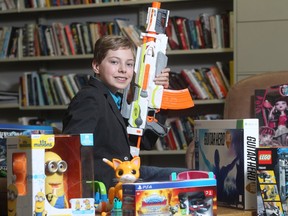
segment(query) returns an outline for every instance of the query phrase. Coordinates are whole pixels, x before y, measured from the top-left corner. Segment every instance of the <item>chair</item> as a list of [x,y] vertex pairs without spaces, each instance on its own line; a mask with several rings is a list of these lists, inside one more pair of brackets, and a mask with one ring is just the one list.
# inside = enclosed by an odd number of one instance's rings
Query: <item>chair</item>
[[277,72],[268,72],[255,75],[249,77],[239,81],[229,89],[228,95],[226,97],[224,107],[224,113],[223,118],[226,119],[249,118],[255,117],[254,112],[254,91],[257,89],[264,89],[274,85],[283,84],[288,83],[288,71],[281,71]]
[[[225,100],[224,108],[224,112],[223,119],[232,119],[251,118],[255,117],[254,110],[254,91],[257,89],[264,89],[274,85],[283,84],[288,83],[288,71],[280,71],[278,72],[267,72],[251,76],[244,79],[240,81],[235,84],[230,88]],[[193,141],[189,146],[186,152],[186,164],[189,169],[193,169],[194,147]]]

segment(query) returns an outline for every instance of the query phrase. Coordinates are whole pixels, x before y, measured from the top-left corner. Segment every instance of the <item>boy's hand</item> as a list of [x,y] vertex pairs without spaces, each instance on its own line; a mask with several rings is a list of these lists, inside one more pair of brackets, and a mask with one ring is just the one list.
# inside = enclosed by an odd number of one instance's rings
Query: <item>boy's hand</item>
[[156,85],[162,85],[164,88],[168,88],[169,86],[169,78],[170,68],[166,68],[162,70],[161,73],[162,74],[160,74],[156,77],[155,77],[154,81]]

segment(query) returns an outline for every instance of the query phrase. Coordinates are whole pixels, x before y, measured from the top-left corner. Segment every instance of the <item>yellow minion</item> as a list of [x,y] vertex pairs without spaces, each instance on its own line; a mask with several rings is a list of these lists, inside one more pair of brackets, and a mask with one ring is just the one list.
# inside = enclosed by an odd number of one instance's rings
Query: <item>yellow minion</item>
[[34,216],[45,216],[47,215],[47,211],[45,211],[45,194],[42,192],[38,192],[35,197],[35,205]]
[[67,168],[67,164],[59,155],[54,152],[50,151],[46,151],[48,152],[45,152],[45,172],[46,176],[45,183],[45,187],[46,197],[50,204],[56,208],[68,208],[68,203],[67,199],[65,195],[64,186],[64,175],[62,175],[66,172]]
[[14,185],[16,184],[10,184],[7,189],[7,193],[8,207],[8,216],[15,216],[17,215],[16,206],[17,208],[17,203],[18,191],[16,186]]

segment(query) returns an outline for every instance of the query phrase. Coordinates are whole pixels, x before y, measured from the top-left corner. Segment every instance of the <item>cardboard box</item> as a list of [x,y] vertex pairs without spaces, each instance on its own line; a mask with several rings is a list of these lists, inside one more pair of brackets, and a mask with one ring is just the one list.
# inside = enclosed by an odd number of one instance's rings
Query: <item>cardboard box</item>
[[207,171],[211,171],[215,174],[217,181],[217,202],[219,206],[235,207],[241,209],[256,209],[256,147],[258,147],[259,140],[258,133],[258,119],[232,119],[228,120],[195,120],[195,163],[196,169]]
[[288,119],[287,121],[288,111],[287,107],[288,103],[288,87],[287,83],[282,85],[277,85],[264,89],[259,89],[255,90],[255,117],[259,119],[259,147],[269,147],[288,146]]
[[21,135],[42,134],[53,134],[53,128],[49,126],[32,125],[28,125],[8,124],[0,124],[0,177],[6,177],[7,173],[6,154],[6,137],[17,136]]
[[257,152],[257,182],[258,180],[257,189],[257,211],[258,215],[288,215],[288,208],[287,204],[288,200],[288,192],[287,188],[288,182],[288,148],[282,147],[277,148],[258,148],[256,152]]
[[185,215],[217,215],[216,183],[213,173],[210,173],[209,178],[205,178],[181,180],[162,182],[151,182],[139,183],[123,184],[123,216],[131,216],[158,215],[156,216],[165,215],[172,215],[176,216]]
[[7,175],[8,215],[26,216],[29,215],[40,215],[53,216],[57,215],[66,216],[80,215],[91,216],[95,216],[94,201],[94,192],[93,185],[87,183],[87,181],[93,181],[94,176],[93,171],[93,153],[92,149],[93,143],[93,134],[67,135],[45,135],[41,134],[37,135],[34,134],[30,136],[11,137],[7,138],[7,156],[8,166]]

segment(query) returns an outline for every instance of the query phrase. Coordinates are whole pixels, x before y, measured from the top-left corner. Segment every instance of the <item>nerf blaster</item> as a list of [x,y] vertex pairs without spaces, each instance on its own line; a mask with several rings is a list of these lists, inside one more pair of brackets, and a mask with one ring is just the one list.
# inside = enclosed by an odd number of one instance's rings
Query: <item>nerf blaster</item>
[[[178,90],[170,90],[166,89],[161,85],[156,85],[153,80],[167,65],[168,59],[166,55],[166,50],[168,38],[165,34],[165,29],[167,25],[170,11],[164,9],[160,9],[160,2],[153,2],[152,7],[148,7],[148,11],[146,23],[147,25],[146,32],[141,34],[142,40],[142,45],[137,48],[135,68],[135,83],[133,83],[124,91],[121,112],[124,118],[128,119],[129,126],[127,128],[128,134],[137,135],[139,139],[136,147],[140,148],[140,138],[143,134],[144,130],[149,129],[153,131],[160,136],[164,136],[168,133],[168,129],[159,123],[155,117],[155,114],[161,109],[171,109],[176,110],[189,108],[194,106],[194,104],[188,89]],[[133,94],[132,102],[128,101],[128,100],[132,90]]]

